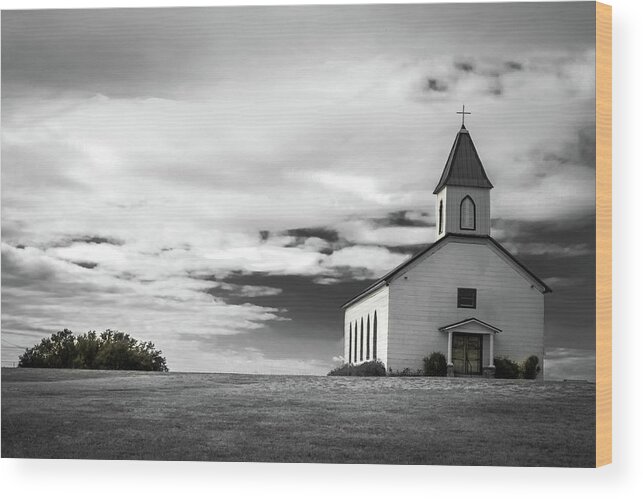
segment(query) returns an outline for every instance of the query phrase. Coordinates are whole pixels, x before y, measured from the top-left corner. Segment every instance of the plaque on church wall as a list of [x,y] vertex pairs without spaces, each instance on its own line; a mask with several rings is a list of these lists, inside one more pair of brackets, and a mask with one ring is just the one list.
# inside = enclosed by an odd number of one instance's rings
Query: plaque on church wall
[[595,467],[611,461],[611,7],[593,2],[548,3],[351,5],[2,11],[2,458],[17,458],[555,467]]

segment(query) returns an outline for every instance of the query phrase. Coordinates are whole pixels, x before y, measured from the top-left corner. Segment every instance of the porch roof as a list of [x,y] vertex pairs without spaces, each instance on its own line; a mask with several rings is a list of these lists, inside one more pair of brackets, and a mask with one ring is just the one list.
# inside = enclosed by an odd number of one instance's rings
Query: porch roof
[[502,330],[492,325],[482,321],[476,318],[472,317],[467,319],[461,320],[457,322],[440,327],[439,330],[443,332],[448,332],[454,329],[474,323],[477,324],[483,328],[489,330],[489,332],[498,333],[502,331]]

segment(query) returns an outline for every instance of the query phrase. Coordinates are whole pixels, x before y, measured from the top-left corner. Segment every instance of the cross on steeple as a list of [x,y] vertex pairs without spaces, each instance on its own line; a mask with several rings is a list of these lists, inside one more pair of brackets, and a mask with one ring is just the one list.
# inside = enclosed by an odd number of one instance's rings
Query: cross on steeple
[[456,112],[456,114],[461,114],[462,116],[462,126],[464,129],[464,121],[465,115],[469,115],[472,113],[470,112],[465,112],[465,107],[463,104],[462,109],[462,111],[460,112]]

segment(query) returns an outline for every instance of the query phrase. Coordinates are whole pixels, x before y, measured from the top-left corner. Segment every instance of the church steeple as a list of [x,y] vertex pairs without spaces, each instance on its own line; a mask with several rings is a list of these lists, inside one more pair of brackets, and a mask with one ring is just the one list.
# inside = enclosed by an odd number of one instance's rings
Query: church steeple
[[469,133],[464,124],[464,112],[463,108],[463,122],[457,134],[442,174],[434,192],[437,196],[436,201],[436,240],[447,234],[490,235],[490,191],[493,187],[486,173]]
[[481,161],[468,131],[463,124],[456,137],[441,177],[433,193],[438,194],[441,189],[446,185],[454,185],[466,187],[478,187],[491,189],[493,186],[487,176]]

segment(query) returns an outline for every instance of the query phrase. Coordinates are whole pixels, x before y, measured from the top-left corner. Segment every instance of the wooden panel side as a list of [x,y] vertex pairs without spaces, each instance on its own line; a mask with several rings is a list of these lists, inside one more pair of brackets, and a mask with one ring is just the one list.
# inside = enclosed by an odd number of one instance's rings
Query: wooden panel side
[[[443,326],[474,317],[501,329],[495,340],[495,354],[520,361],[531,355],[537,355],[542,363],[544,356],[544,296],[512,266],[487,244],[475,240],[467,242],[449,242],[429,257],[419,261],[390,283],[390,326],[388,348],[388,364],[394,371],[408,368],[413,371],[422,369],[424,357],[435,351],[448,355],[448,335],[438,329]],[[475,309],[457,307],[457,291],[458,287],[477,288],[477,301]],[[488,354],[488,343],[483,344],[483,356]]]
[[[375,312],[377,315],[377,338],[376,359],[382,361],[386,367],[388,358],[388,337],[389,303],[389,286],[385,286],[352,305],[345,310],[344,327],[344,358],[349,359],[349,339],[351,328],[351,324],[357,324],[361,330],[362,321],[366,324],[369,319],[371,325],[375,319]],[[357,354],[357,361],[354,360],[350,363],[359,364],[366,361],[373,360],[374,349],[369,348],[370,357],[366,355],[365,343],[361,345],[358,339],[357,348],[352,354]],[[373,342],[375,337],[373,328],[371,326],[370,333],[371,342]],[[366,335],[366,329],[364,329],[364,335]],[[364,343],[366,340],[366,336],[364,336]],[[360,361],[360,353],[362,358]]]
[[611,225],[612,213],[611,185],[612,153],[611,147],[612,113],[611,105],[612,91],[611,71],[612,37],[611,6],[596,2],[596,242],[597,246],[596,261],[596,467],[611,463],[612,459],[612,346],[611,342],[612,330],[612,291],[611,287],[612,243]]

